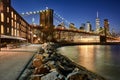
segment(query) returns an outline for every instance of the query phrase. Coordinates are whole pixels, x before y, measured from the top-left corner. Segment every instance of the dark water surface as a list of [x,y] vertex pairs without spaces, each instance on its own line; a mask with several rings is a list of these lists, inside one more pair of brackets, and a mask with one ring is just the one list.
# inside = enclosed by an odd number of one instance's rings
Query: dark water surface
[[61,53],[66,56],[70,58],[72,60],[78,64],[83,66],[87,68],[87,69],[100,75],[108,79],[109,80],[120,80],[120,45],[81,45],[79,46],[68,46],[59,48],[58,50],[60,50],[60,54]]

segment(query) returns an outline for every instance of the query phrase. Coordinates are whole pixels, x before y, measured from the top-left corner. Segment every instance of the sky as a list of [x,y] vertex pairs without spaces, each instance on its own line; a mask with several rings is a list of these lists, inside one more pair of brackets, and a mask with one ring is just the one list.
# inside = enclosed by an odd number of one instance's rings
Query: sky
[[[110,26],[110,30],[114,29],[116,32],[120,32],[120,7],[119,9],[120,5],[120,0],[10,0],[13,2],[11,2],[14,9],[19,13],[34,11],[43,10],[47,7],[52,9],[57,13],[67,20],[68,21],[75,24],[75,25],[78,29],[82,23],[86,23],[89,20],[92,25],[92,29],[95,30],[95,20],[97,16],[97,12],[98,10],[100,21],[100,26],[103,27],[103,25],[104,19],[108,19],[109,21]],[[31,15],[31,17],[29,16],[24,16],[24,18],[28,21],[26,22],[32,23],[32,19],[34,16],[35,20],[35,21],[38,25],[39,21],[39,18],[35,18],[39,16]],[[27,18],[29,17],[30,19]]]

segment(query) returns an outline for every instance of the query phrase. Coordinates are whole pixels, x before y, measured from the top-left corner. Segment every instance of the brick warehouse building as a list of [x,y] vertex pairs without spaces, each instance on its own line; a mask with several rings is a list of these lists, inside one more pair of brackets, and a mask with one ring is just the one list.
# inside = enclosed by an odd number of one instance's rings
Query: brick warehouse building
[[31,36],[32,38],[31,33],[31,28],[30,24],[27,23],[16,11],[11,5],[11,0],[0,0],[0,33],[1,43],[5,42],[6,40],[6,42],[15,41],[26,41],[31,42]]

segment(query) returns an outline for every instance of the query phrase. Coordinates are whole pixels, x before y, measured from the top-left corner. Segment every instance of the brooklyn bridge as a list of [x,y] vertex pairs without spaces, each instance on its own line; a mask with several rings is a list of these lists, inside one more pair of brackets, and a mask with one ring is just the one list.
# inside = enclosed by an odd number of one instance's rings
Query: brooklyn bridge
[[[53,41],[53,42],[70,43],[98,43],[115,42],[120,42],[120,38],[115,36],[114,35],[114,34],[110,32],[109,27],[109,23],[108,19],[104,19],[104,24],[103,28],[100,28],[96,31],[91,30],[91,26],[88,21],[88,28],[86,31],[83,26],[79,29],[73,24],[75,23],[71,23],[64,18],[60,16],[57,12],[52,9],[49,9],[47,6],[46,9],[38,11],[32,11],[19,14],[21,13],[19,13],[12,7],[11,2],[10,0],[6,1],[7,0],[1,0],[0,3],[0,42],[2,46],[12,43],[13,43],[17,44],[22,42],[35,43],[41,43]],[[35,19],[33,18],[31,24],[27,22],[26,18],[36,16],[36,14],[38,19],[39,17],[39,23],[37,24],[35,24]],[[99,24],[99,20],[97,19],[96,20]]]
[[86,31],[81,29],[77,29],[74,25],[73,23],[70,23],[62,17],[52,9],[45,8],[47,9],[38,11],[30,12],[26,12],[21,14],[21,16],[26,17],[26,16],[30,17],[32,14],[32,16],[35,15],[39,15],[40,19],[39,17],[40,24],[38,25],[35,24],[34,19],[33,17],[32,24],[32,32],[31,30],[32,40],[31,38],[32,43],[41,43],[51,41],[57,42],[61,42],[65,43],[63,42],[76,43],[99,43],[114,42],[119,41],[119,38],[114,37],[110,31],[108,30],[109,24],[107,19],[104,20],[104,29],[100,30],[96,32],[97,31]]

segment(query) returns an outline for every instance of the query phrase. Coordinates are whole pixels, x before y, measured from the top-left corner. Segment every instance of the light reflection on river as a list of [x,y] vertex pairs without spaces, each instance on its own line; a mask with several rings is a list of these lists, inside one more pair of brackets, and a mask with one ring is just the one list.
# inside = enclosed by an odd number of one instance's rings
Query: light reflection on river
[[61,53],[68,57],[72,60],[81,65],[87,68],[87,69],[92,71],[103,76],[109,80],[120,80],[120,45],[109,45],[111,46],[107,45],[81,45],[79,46],[69,46],[58,48],[60,49],[60,53]]

